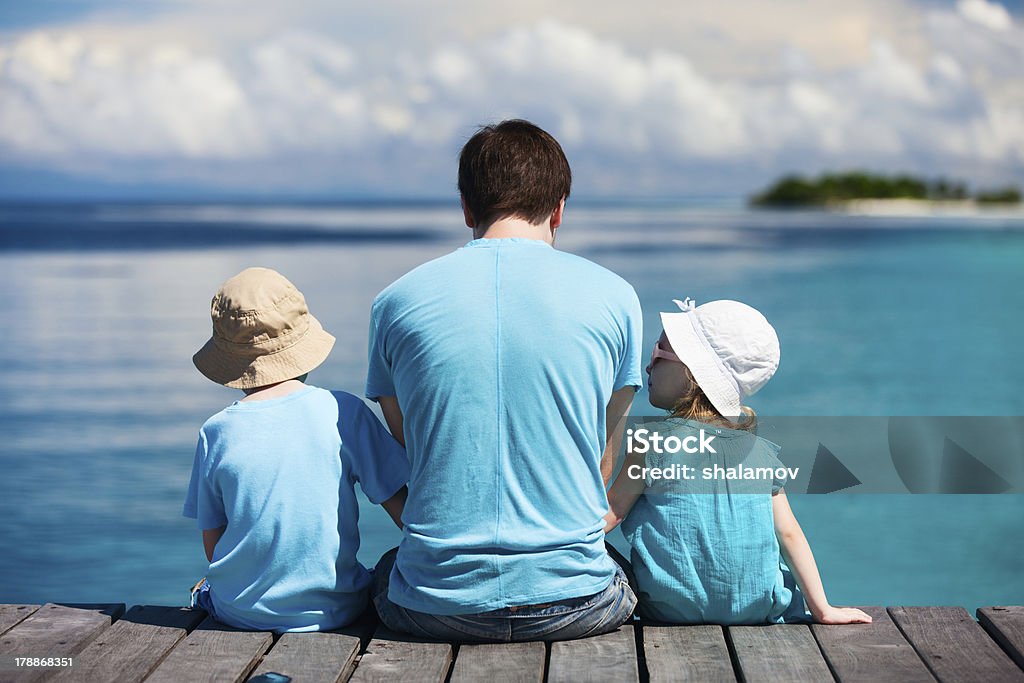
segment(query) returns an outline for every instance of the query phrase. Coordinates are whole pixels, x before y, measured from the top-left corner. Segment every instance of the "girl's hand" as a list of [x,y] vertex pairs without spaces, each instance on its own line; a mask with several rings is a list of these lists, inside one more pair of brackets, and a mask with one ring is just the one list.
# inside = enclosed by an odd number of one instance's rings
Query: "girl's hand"
[[861,610],[854,608],[835,607],[828,605],[820,615],[814,614],[815,621],[822,624],[872,623],[872,617]]

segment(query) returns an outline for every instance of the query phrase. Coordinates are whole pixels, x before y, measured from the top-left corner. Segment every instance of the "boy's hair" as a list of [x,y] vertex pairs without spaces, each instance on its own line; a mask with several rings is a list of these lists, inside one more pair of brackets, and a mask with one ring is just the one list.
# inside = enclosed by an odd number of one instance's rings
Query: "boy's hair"
[[734,421],[725,417],[717,410],[703,391],[696,382],[688,367],[684,363],[683,368],[689,383],[689,390],[676,403],[673,409],[672,417],[688,419],[707,424],[748,431],[756,430],[757,421],[755,412],[747,406],[741,406],[742,418],[738,421]]
[[515,119],[483,127],[463,146],[459,160],[458,187],[466,207],[478,227],[485,227],[502,217],[519,217],[535,225],[546,219],[570,193],[571,171],[563,150],[554,137],[528,121]]

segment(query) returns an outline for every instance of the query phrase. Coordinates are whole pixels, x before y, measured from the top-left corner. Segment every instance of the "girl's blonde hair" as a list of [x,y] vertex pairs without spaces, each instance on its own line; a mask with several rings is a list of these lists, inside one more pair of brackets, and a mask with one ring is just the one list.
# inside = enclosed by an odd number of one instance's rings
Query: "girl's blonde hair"
[[741,419],[737,421],[730,420],[722,415],[714,406],[695,380],[688,367],[684,363],[683,368],[689,383],[687,392],[676,402],[672,412],[672,417],[688,419],[711,425],[716,425],[732,429],[751,431],[756,430],[757,420],[755,412],[749,406],[741,406]]

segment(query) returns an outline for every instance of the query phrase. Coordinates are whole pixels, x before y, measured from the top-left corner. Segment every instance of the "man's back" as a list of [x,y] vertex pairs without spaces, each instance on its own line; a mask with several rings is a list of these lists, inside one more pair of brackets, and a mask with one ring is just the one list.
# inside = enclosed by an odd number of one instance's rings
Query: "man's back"
[[389,598],[406,608],[436,614],[463,614],[595,594],[609,584],[615,570],[603,547],[602,521],[607,505],[599,466],[606,435],[606,408],[614,390],[640,384],[641,313],[635,293],[624,280],[586,260],[554,249],[542,240],[514,239],[477,239],[455,252],[419,267],[389,287],[376,300],[372,314],[367,397],[396,396],[405,418],[404,430],[412,471],[403,521],[407,528],[391,583]]

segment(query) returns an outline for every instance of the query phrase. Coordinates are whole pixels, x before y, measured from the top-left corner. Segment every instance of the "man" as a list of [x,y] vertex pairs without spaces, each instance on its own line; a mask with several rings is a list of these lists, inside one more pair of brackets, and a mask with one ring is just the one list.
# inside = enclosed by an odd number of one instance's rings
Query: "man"
[[460,155],[459,186],[466,223],[475,238],[457,251],[418,267],[385,289],[375,300],[371,313],[367,397],[378,401],[394,436],[405,444],[411,465],[404,538],[396,554],[385,554],[377,568],[372,596],[383,622],[394,630],[439,639],[497,641],[573,638],[616,630],[631,614],[636,600],[622,572],[605,551],[602,517],[607,513],[606,486],[620,442],[616,432],[640,382],[641,310],[633,288],[616,275],[584,259],[552,248],[571,186],[571,171],[562,149],[552,136],[527,121],[512,120],[480,129],[465,145]]

